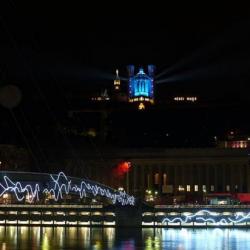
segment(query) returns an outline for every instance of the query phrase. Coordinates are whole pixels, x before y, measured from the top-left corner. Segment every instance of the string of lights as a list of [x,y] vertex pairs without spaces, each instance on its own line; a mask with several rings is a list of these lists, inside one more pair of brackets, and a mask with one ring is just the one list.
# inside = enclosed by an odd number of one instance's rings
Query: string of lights
[[[203,222],[209,222],[216,225],[229,225],[233,223],[236,224],[250,222],[250,212],[244,215],[244,213],[240,212],[233,213],[233,215],[232,216],[228,216],[220,215],[219,213],[206,210],[199,210],[199,211],[191,215],[182,215],[185,217],[182,217],[178,216],[171,219],[167,217],[162,220],[162,224],[170,223],[174,223],[178,222],[182,223]],[[219,218],[219,216],[223,216],[223,218]],[[215,218],[217,217],[218,219]]]
[[62,171],[56,175],[49,175],[50,178],[47,183],[52,183],[51,187],[45,187],[39,183],[31,184],[26,184],[19,181],[15,182],[7,176],[3,176],[3,183],[0,182],[0,197],[7,193],[13,193],[18,201],[21,202],[26,198],[31,203],[38,201],[41,194],[46,194],[51,196],[54,201],[58,201],[59,199],[63,199],[63,196],[69,194],[78,195],[80,199],[85,198],[89,194],[95,197],[100,196],[104,197],[110,200],[113,204],[130,205],[132,206],[135,205],[135,200],[134,196],[130,196],[124,191],[114,191],[111,189],[101,186],[97,184],[92,184],[84,180],[80,180],[80,184],[74,184]]

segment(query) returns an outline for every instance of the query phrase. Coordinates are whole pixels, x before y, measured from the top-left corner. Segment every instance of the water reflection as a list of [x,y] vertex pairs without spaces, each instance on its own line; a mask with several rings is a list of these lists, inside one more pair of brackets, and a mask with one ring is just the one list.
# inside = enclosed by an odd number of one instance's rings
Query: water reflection
[[142,240],[145,244],[145,249],[167,249],[190,250],[201,250],[207,249],[211,250],[230,249],[234,250],[239,249],[250,249],[250,231],[241,229],[218,229],[220,228],[212,229],[181,229],[142,229],[143,238]]
[[73,227],[69,228],[59,227],[51,228],[53,227],[20,227],[12,226],[4,227],[0,226],[0,250],[30,249],[36,250],[37,249],[48,250],[53,249],[113,249],[115,237],[115,228],[92,228],[92,229],[83,227],[81,228],[77,228]]
[[74,249],[101,249],[130,250],[141,249],[156,250],[163,249],[194,250],[203,250],[230,249],[234,250],[241,249],[250,249],[250,231],[245,229],[158,229],[149,228],[139,229],[125,229],[103,228],[91,228],[83,227],[79,228],[73,227],[69,228],[59,227],[21,227],[10,226],[6,227],[0,227],[0,250],[14,250],[18,249],[22,250],[27,249],[32,250],[43,249],[41,250]]

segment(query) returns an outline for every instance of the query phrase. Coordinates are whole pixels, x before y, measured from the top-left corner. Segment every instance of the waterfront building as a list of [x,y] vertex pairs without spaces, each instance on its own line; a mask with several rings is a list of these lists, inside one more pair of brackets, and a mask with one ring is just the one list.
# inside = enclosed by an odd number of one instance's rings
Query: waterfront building
[[[203,203],[207,194],[214,193],[250,193],[250,174],[249,157],[247,149],[200,148],[178,149],[163,148],[125,149],[112,149],[102,149],[102,155],[105,160],[101,159],[97,159],[93,160],[94,156],[91,157],[91,152],[81,151],[81,155],[86,155],[85,162],[87,167],[81,170],[92,179],[96,180],[116,188],[121,186],[131,193],[144,199],[152,197],[160,202],[177,202],[189,202],[194,203],[195,201]],[[124,173],[124,176],[112,176],[110,169],[114,169],[123,161],[130,161],[130,167],[128,172]]]

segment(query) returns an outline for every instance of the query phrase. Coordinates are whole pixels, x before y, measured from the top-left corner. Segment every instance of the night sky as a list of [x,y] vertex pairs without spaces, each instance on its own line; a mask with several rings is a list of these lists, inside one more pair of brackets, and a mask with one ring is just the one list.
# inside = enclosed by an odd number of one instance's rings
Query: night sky
[[[216,75],[213,69],[217,69],[225,79],[228,74],[235,77],[243,78],[239,72],[243,72],[247,67],[244,62],[249,62],[249,21],[247,8],[232,6],[191,6],[164,6],[159,5],[149,6],[145,4],[136,7],[130,3],[118,5],[111,5],[83,6],[66,3],[48,3],[40,1],[33,3],[13,1],[6,1],[1,8],[1,24],[0,28],[1,46],[1,79],[21,81],[26,79],[29,83],[33,77],[37,80],[51,80],[52,76],[59,80],[70,84],[79,83],[88,83],[90,79],[101,82],[111,74],[118,67],[126,75],[126,64],[144,65],[155,64],[159,73],[178,64],[184,60],[184,64],[176,69],[181,81],[198,79],[205,80],[209,74]],[[235,74],[231,72],[231,67],[235,67]]]
[[[168,5],[158,4],[150,5],[146,3],[137,4],[126,2],[114,4],[105,4],[94,3],[90,6],[67,2],[48,2],[41,1],[27,2],[10,0],[0,4],[0,66],[1,102],[9,98],[3,87],[10,84],[17,86],[19,90],[9,99],[14,99],[12,114],[3,104],[0,110],[5,119],[1,121],[2,131],[9,131],[10,136],[1,136],[2,142],[15,141],[14,139],[20,132],[16,124],[20,125],[25,136],[33,138],[27,124],[34,129],[33,134],[39,135],[44,123],[52,123],[55,128],[66,122],[62,113],[72,109],[83,109],[82,104],[75,106],[78,100],[88,93],[111,86],[116,68],[119,68],[122,76],[127,78],[126,65],[131,64],[145,66],[150,63],[156,65],[157,77],[156,91],[162,102],[168,96],[184,93],[200,96],[204,103],[196,108],[171,108],[167,111],[163,109],[147,114],[140,115],[144,125],[137,120],[133,121],[136,129],[132,126],[125,134],[130,139],[141,131],[140,141],[143,136],[161,131],[148,145],[167,145],[158,140],[163,134],[170,133],[178,135],[179,146],[188,146],[189,139],[197,132],[197,140],[190,146],[211,145],[208,139],[201,139],[225,134],[227,130],[238,129],[244,134],[250,132],[247,107],[249,103],[248,87],[250,80],[250,26],[249,9],[243,6],[229,5],[220,6]],[[121,113],[110,118],[111,128],[124,126],[129,128],[132,122],[127,119],[130,115]],[[155,121],[163,116],[161,128],[149,119]],[[191,117],[191,122],[183,129],[180,125]],[[189,138],[179,139],[189,133]],[[13,115],[17,118],[17,124],[13,119]],[[85,118],[85,123],[89,122],[89,118]],[[172,140],[168,145],[174,145]],[[50,128],[46,128],[46,134]]]

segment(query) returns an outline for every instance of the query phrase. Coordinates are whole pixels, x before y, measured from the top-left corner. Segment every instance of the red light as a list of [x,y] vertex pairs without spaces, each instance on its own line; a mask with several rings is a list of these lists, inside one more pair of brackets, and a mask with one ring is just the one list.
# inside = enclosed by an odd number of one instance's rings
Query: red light
[[121,171],[121,172],[126,173],[128,172],[131,165],[131,163],[129,162],[123,162],[119,164],[118,167]]
[[124,161],[124,162],[119,163],[117,167],[114,169],[113,170],[113,174],[117,177],[123,177],[129,170],[131,166],[131,162]]

